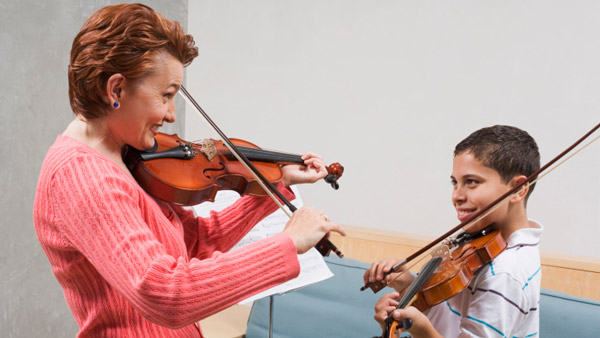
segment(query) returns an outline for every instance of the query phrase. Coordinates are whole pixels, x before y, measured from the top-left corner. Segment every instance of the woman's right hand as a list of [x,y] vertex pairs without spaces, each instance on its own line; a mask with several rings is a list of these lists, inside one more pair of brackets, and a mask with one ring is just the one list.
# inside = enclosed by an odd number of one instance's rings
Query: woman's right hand
[[394,257],[391,257],[372,263],[371,267],[365,271],[363,278],[365,284],[379,281],[393,288],[399,292],[403,290],[414,280],[414,276],[409,272],[406,266],[403,266],[396,272],[389,274],[384,278],[384,274],[389,272],[394,265],[400,262],[400,260]]
[[294,212],[291,218],[286,225],[283,231],[286,234],[292,239],[296,247],[298,255],[306,252],[313,247],[324,237],[328,235],[330,231],[335,231],[343,236],[347,235],[339,223],[329,222],[323,211],[304,206]]

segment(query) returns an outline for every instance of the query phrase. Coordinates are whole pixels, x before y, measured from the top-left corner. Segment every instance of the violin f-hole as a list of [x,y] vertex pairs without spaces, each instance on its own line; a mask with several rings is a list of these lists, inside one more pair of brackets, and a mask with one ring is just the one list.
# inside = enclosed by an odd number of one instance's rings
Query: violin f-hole
[[203,173],[204,177],[209,178],[207,179],[211,179],[214,177],[211,177],[210,172],[212,172],[223,171],[225,168],[226,167],[224,163],[220,161],[219,162],[220,168],[207,168],[203,169]]

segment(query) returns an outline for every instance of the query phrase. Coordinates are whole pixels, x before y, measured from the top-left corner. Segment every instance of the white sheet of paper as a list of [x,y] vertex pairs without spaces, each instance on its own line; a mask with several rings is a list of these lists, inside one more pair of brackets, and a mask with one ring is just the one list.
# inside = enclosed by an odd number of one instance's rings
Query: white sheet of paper
[[[275,294],[281,294],[314,283],[324,280],[333,276],[319,252],[314,248],[303,254],[298,256],[300,267],[300,273],[298,277],[289,281],[248,298],[240,303],[248,303],[261,298]],[[243,246],[271,236],[282,231],[289,218],[280,208],[278,210],[266,217],[260,222],[239,242],[231,249],[234,250]],[[191,207],[197,217],[207,217],[211,210],[219,211],[232,204],[239,198],[239,194],[233,191],[228,191],[224,190],[218,192],[214,202],[207,202]],[[298,208],[302,206],[302,201],[296,187],[291,187],[297,197],[291,203]]]

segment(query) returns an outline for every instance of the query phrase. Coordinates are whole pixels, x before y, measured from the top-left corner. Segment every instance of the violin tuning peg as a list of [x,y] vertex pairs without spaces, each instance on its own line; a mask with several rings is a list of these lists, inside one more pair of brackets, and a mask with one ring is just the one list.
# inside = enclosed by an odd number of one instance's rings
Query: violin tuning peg
[[337,179],[335,175],[333,174],[329,174],[323,179],[328,183],[336,190],[340,189],[339,188],[339,184],[337,183]]

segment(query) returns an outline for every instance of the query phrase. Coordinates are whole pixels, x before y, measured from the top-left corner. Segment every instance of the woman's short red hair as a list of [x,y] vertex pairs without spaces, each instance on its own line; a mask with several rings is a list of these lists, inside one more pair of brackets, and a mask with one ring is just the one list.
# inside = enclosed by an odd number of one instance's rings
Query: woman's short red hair
[[73,42],[68,73],[70,102],[73,112],[89,120],[104,116],[111,110],[103,94],[106,89],[107,80],[114,74],[120,73],[130,79],[138,79],[154,68],[154,57],[157,52],[166,51],[175,57],[185,66],[189,65],[198,54],[192,35],[186,35],[178,22],[169,20],[148,6],[141,4],[121,4],[104,7],[98,10],[85,22]]

